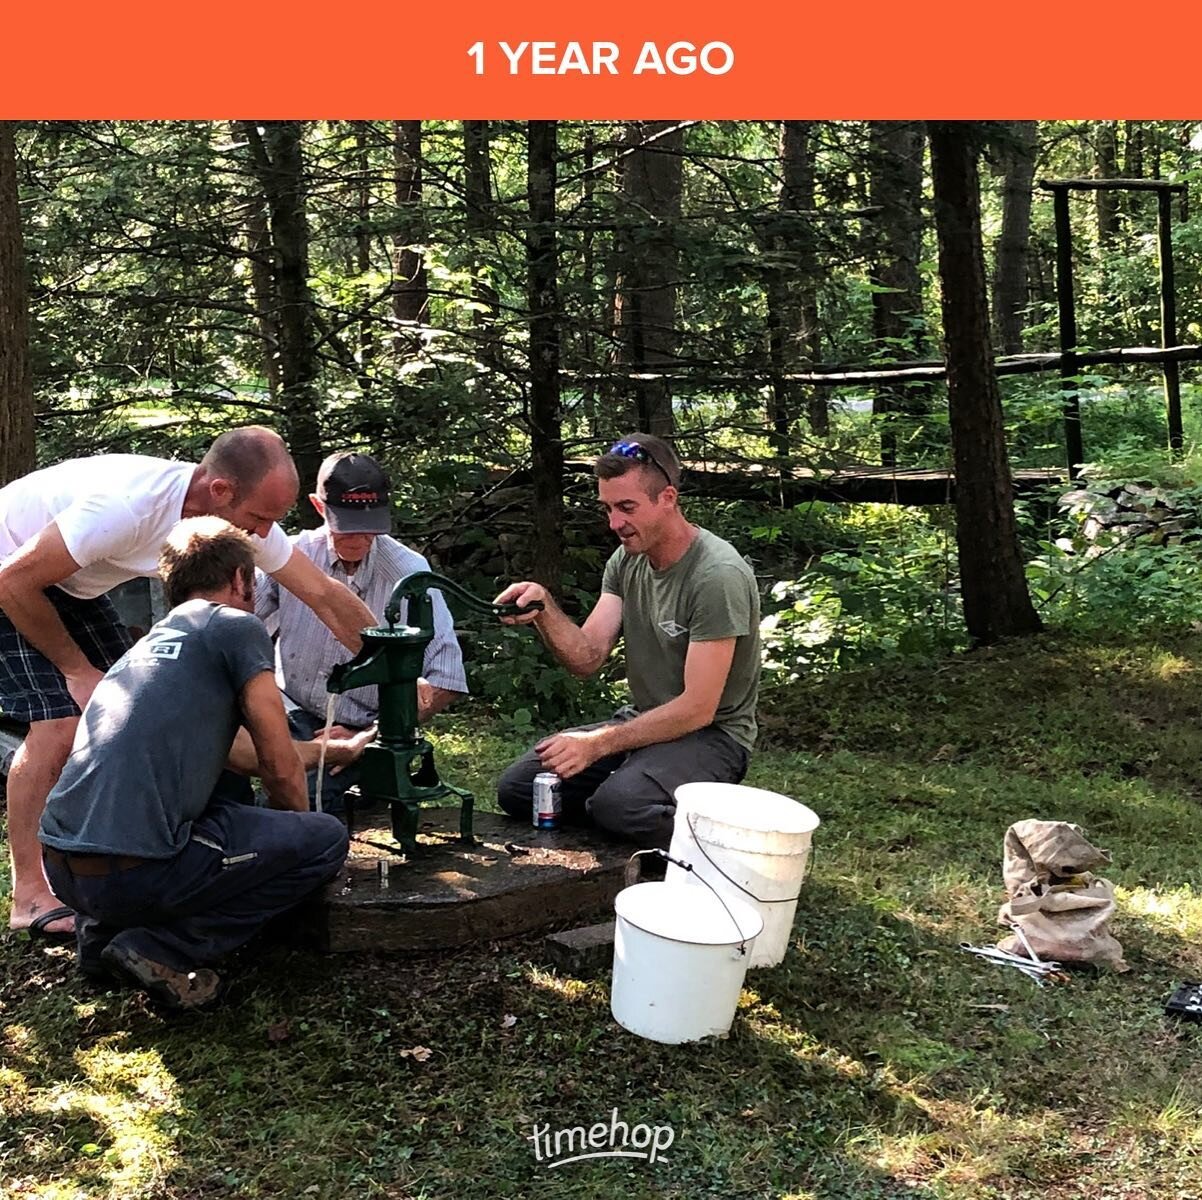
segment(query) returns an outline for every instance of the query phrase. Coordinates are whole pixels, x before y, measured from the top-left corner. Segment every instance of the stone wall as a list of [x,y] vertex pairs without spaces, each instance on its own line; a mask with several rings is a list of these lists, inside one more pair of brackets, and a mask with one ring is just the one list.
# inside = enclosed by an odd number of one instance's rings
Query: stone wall
[[[1202,539],[1202,517],[1199,510],[1202,495],[1193,490],[1167,488],[1144,482],[1113,483],[1101,481],[1064,494],[1059,501],[1059,507],[1069,515],[1081,518],[1080,537],[1094,546],[1139,538],[1154,544],[1179,544]],[[1065,549],[1075,549],[1072,539],[1058,539]]]

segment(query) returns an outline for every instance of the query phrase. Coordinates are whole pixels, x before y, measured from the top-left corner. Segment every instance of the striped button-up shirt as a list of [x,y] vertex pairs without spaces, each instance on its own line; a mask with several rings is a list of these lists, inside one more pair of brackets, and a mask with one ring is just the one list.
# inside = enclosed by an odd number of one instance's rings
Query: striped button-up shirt
[[[260,571],[256,578],[256,613],[278,637],[276,645],[277,683],[294,703],[324,721],[328,696],[325,684],[333,667],[351,656],[307,605]],[[326,527],[305,531],[290,540],[326,574],[346,585],[365,602],[379,623],[397,580],[411,573],[430,569],[424,557],[387,535],[375,536],[368,554],[350,575],[332,553]],[[440,591],[431,591],[435,636],[424,652],[423,677],[434,686],[461,693],[468,691],[460,648],[455,637],[452,618]],[[375,722],[378,708],[378,687],[371,685],[337,695],[333,721],[349,727],[362,727]],[[402,602],[401,622],[407,621],[407,602]]]

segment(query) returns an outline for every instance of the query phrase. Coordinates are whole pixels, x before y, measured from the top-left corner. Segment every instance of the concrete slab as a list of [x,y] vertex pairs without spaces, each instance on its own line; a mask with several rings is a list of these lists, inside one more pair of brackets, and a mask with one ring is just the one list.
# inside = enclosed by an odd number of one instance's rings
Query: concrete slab
[[[333,952],[373,950],[411,951],[448,948],[594,920],[612,911],[612,900],[622,886],[624,867],[634,847],[607,839],[595,831],[573,828],[541,833],[525,823],[490,813],[475,813],[475,845],[457,840],[458,808],[425,809],[419,829],[420,853],[407,862],[389,851],[390,832],[385,823],[357,829],[345,870],[328,891],[318,942]],[[387,876],[381,880],[380,863],[386,864]],[[360,816],[363,825],[380,818]]]

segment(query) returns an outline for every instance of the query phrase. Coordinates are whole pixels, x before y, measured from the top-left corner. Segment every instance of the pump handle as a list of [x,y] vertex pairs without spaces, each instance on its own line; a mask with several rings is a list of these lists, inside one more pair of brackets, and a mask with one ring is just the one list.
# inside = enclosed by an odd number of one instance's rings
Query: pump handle
[[399,620],[401,600],[425,598],[429,588],[435,588],[456,598],[469,608],[484,615],[497,617],[519,615],[544,608],[544,604],[539,600],[523,606],[510,603],[498,604],[482,600],[448,577],[432,571],[423,571],[409,574],[398,581],[384,610],[384,617],[391,630]]

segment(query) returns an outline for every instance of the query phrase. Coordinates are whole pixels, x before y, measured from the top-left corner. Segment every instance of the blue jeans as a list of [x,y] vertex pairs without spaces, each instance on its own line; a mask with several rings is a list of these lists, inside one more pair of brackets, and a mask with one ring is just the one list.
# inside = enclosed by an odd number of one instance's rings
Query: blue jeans
[[342,822],[328,814],[290,812],[254,807],[218,798],[193,825],[191,839],[174,858],[148,861],[139,866],[101,876],[78,876],[59,858],[46,858],[46,871],[56,895],[78,912],[77,939],[80,966],[85,970],[96,967],[100,951],[110,942],[119,942],[144,957],[183,971],[218,960],[250,939],[270,918],[290,908],[335,878],[346,856],[349,841]]

